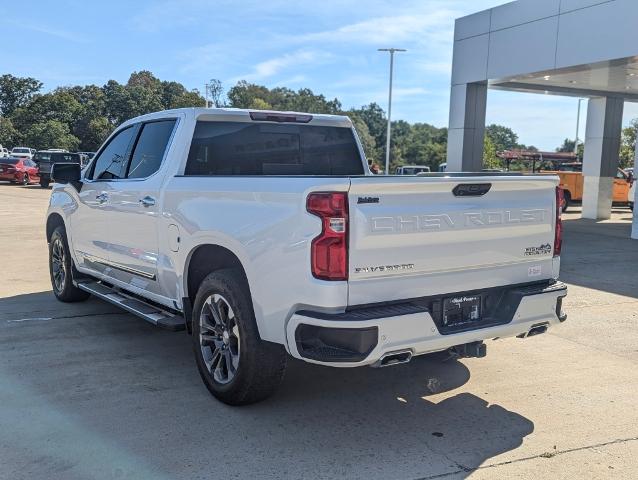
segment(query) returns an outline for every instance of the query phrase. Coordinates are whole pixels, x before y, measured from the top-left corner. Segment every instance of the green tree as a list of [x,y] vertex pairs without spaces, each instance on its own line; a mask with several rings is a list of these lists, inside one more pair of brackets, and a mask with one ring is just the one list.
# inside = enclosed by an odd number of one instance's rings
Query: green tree
[[189,107],[199,107],[204,105],[204,100],[198,90],[188,90],[181,84],[177,82],[167,82],[165,81],[161,83],[162,87],[162,105],[164,109],[169,109]]
[[269,105],[268,100],[269,92],[267,88],[259,85],[249,83],[244,80],[241,80],[229,90],[227,96],[229,100],[229,106],[236,108],[251,108],[255,99],[261,99],[264,103]]
[[16,146],[21,143],[22,138],[18,130],[14,127],[13,123],[10,118],[0,117],[0,143],[4,148]]
[[367,125],[361,118],[356,115],[350,115],[350,118],[356,130],[369,164],[375,164],[380,165],[380,153],[376,146],[375,140],[370,133]]
[[619,159],[620,168],[626,168],[634,166],[634,162],[636,146],[636,141],[638,129],[638,119],[634,119],[629,126],[622,130],[621,145]]
[[574,152],[575,142],[575,140],[570,139],[566,138],[561,146],[556,149],[557,152],[564,152],[568,153],[570,152]]
[[501,168],[501,162],[497,155],[497,150],[496,145],[488,134],[484,139],[483,167],[490,169],[496,169]]
[[371,103],[371,104],[363,106],[357,109],[350,109],[345,113],[349,115],[355,115],[362,119],[366,124],[368,126],[369,132],[375,140],[377,147],[381,148],[385,148],[385,141],[387,125],[387,121],[384,110],[376,103]]
[[210,100],[212,102],[212,106],[217,107],[223,107],[222,95],[223,97],[223,89],[222,82],[217,79],[210,79],[206,87],[207,92],[207,96]]
[[50,120],[54,120],[66,124],[71,128],[71,126],[85,108],[82,105],[74,96],[64,89],[57,89],[51,92],[34,96],[30,102],[26,105],[16,109],[12,116],[12,119],[15,125],[20,131],[24,131],[34,124]]
[[83,129],[84,134],[80,138],[81,142],[79,147],[81,151],[96,151],[107,138],[113,129],[113,127],[106,117],[101,116],[97,116],[90,119],[85,129]]
[[7,117],[12,115],[16,109],[26,105],[30,100],[42,87],[42,83],[34,78],[28,77],[21,78],[8,74],[0,76],[0,115]]
[[31,125],[25,132],[25,143],[31,147],[38,149],[57,148],[62,148],[72,151],[77,150],[80,143],[79,139],[71,134],[70,130],[66,124],[56,120],[47,120],[47,121]]
[[523,147],[518,144],[518,136],[511,128],[496,124],[492,124],[486,127],[486,134],[497,151],[508,150]]

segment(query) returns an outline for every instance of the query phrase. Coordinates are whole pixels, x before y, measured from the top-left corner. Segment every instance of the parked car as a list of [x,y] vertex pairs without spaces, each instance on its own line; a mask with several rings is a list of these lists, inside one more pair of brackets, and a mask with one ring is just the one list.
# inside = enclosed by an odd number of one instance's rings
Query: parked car
[[26,185],[39,182],[38,167],[33,160],[26,158],[9,157],[9,158],[0,159],[0,180],[9,181],[13,183],[19,183]]
[[73,163],[82,164],[82,160],[80,155],[76,153],[71,153],[61,150],[44,150],[42,151],[38,151],[34,156],[34,160],[37,164],[39,168],[39,183],[44,188],[48,188],[51,181],[51,166],[56,163]]
[[430,173],[431,170],[429,166],[410,165],[401,166],[396,168],[395,173],[397,175],[416,175],[422,173]]
[[31,159],[33,156],[34,152],[30,148],[26,147],[14,147],[9,155],[16,158],[27,158]]
[[631,185],[629,193],[629,207],[633,212],[636,198],[636,183],[635,177]]
[[164,328],[191,331],[196,363],[206,387],[221,401],[235,405],[259,401],[274,392],[282,380],[288,355],[307,362],[336,367],[387,366],[408,362],[415,355],[447,350],[451,356],[484,357],[487,339],[534,336],[567,319],[561,308],[567,287],[558,281],[562,236],[558,177],[508,174],[383,177],[371,174],[350,119],[344,116],[223,109],[188,108],[150,114],[127,121],[110,136],[86,170],[75,164],[53,164],[54,183],[45,226],[54,296],[65,303],[84,300],[92,294]]

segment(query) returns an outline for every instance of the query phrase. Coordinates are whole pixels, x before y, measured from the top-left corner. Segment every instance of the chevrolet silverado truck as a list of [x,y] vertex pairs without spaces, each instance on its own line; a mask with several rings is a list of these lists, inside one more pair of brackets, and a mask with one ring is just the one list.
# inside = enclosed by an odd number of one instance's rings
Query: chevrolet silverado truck
[[372,176],[353,125],[347,117],[296,113],[194,108],[159,112],[131,119],[115,130],[85,169],[76,163],[54,163],[53,186],[46,224],[53,292],[61,302],[74,302],[97,296],[160,327],[191,332],[196,364],[207,389],[220,400],[234,406],[259,401],[273,393],[282,380],[288,355],[307,362],[335,367],[386,366],[408,362],[414,356],[437,352],[459,357],[485,355],[485,339],[535,336],[566,319],[561,307],[567,288],[558,281],[561,246],[561,193],[556,176],[507,174],[435,173],[424,176]]

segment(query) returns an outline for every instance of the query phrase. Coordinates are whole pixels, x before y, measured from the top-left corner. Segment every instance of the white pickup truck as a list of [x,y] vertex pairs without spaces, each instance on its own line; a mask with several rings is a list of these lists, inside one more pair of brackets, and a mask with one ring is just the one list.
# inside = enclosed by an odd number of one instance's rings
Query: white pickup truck
[[85,169],[74,163],[53,165],[53,187],[46,224],[53,292],[60,301],[82,301],[91,294],[119,306],[159,326],[191,331],[198,369],[208,389],[223,402],[236,405],[259,401],[272,393],[282,381],[288,354],[307,362],[338,367],[385,366],[409,361],[415,355],[446,351],[455,356],[484,356],[484,339],[532,336],[566,319],[561,307],[567,288],[558,281],[561,241],[558,177],[543,175],[437,173],[426,176],[372,176],[354,128],[346,116],[195,108],[159,112],[129,120],[112,134]]

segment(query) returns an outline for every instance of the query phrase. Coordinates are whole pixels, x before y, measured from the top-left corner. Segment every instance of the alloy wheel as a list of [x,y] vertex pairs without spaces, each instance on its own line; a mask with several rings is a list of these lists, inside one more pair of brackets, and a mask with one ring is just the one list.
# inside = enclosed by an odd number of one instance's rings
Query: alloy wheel
[[199,320],[199,339],[202,356],[208,370],[216,382],[223,384],[231,382],[236,375],[240,357],[240,335],[234,312],[229,303],[222,295],[214,294],[207,298],[203,305]]
[[53,276],[54,286],[57,292],[63,291],[67,273],[66,270],[64,246],[60,238],[56,238],[53,243],[51,259]]

